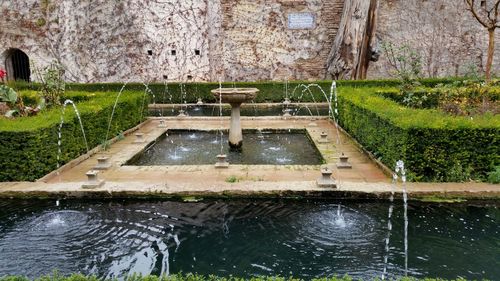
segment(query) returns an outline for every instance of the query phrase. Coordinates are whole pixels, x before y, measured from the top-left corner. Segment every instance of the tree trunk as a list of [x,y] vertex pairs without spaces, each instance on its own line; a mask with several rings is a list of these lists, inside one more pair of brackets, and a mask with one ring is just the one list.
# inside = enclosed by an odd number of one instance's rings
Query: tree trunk
[[488,29],[489,37],[489,41],[487,57],[486,70],[486,74],[485,72],[486,77],[486,81],[489,82],[491,78],[491,70],[493,61],[495,44],[495,28],[490,28]]
[[372,42],[375,36],[376,18],[376,13],[378,4],[378,0],[346,0],[344,4],[343,13],[339,29],[327,61],[327,72],[326,77],[336,79],[351,79],[366,78],[366,73],[372,54]]

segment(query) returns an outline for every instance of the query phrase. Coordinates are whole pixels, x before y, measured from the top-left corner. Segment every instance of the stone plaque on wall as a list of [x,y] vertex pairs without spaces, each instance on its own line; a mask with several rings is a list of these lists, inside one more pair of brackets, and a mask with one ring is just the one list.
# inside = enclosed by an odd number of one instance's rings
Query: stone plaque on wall
[[304,12],[306,13],[289,13],[288,16],[288,28],[291,29],[314,29],[315,27],[315,15],[312,13]]

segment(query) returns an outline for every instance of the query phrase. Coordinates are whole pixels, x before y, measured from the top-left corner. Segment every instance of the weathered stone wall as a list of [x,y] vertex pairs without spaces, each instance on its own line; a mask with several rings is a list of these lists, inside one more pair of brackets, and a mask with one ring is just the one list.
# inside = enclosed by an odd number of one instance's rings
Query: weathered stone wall
[[[380,0],[379,7],[377,33],[378,42],[390,42],[397,46],[409,45],[422,56],[423,76],[427,77],[450,76],[462,75],[476,66],[479,72],[483,72],[485,67],[488,42],[488,32],[476,20],[466,8],[464,1],[430,0]],[[379,62],[371,63],[369,68],[368,77],[374,78],[391,76],[393,69],[387,61],[386,55],[382,50]],[[494,64],[491,71],[500,76],[500,30],[497,30]]]
[[[18,48],[25,52],[36,67],[40,68],[57,59],[66,69],[67,80],[77,82],[150,81],[219,81],[279,80],[290,79],[323,79],[326,74],[328,56],[339,28],[345,0],[122,0],[118,1],[98,0],[5,0],[0,2],[0,67],[5,67],[9,48]],[[429,0],[379,0],[378,21],[376,30],[377,42],[390,42],[396,45],[409,44],[422,55],[424,75],[429,77],[462,74],[473,65],[482,70],[486,61],[487,33],[465,9],[463,1]],[[316,26],[312,29],[289,29],[287,21],[288,13],[307,12],[314,14]],[[382,51],[380,61],[369,64],[368,79],[391,76],[391,68]],[[497,43],[493,71],[500,75],[500,29],[497,33]]]
[[[343,0],[307,0],[303,1],[291,0],[256,1],[242,0],[222,0],[222,20],[223,70],[226,78],[230,80],[262,80],[266,79],[281,80],[288,78],[293,79],[316,79],[325,75],[325,66],[329,51],[335,37],[340,22]],[[299,12],[311,12],[315,14],[315,29],[298,30],[288,29],[287,22],[287,14]]]
[[[5,63],[6,51],[10,48],[18,48],[25,52],[39,69],[54,60],[60,61],[67,70],[67,80],[84,82],[137,81],[163,81],[165,77],[170,81],[244,80],[293,79],[308,79],[323,77],[328,49],[334,39],[340,18],[343,0],[274,0],[270,1],[236,0],[128,0],[118,1],[96,0],[8,0],[2,2],[0,23],[1,65]],[[316,28],[308,30],[288,30],[287,25],[287,13],[304,11],[315,13]]]

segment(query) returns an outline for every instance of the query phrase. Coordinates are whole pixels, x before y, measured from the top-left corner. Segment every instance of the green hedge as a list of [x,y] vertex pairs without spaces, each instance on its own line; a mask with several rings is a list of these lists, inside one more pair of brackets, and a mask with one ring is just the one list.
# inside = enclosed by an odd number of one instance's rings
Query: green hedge
[[485,180],[487,173],[493,170],[500,162],[500,115],[485,115],[472,118],[466,117],[454,117],[433,109],[411,109],[402,106],[377,94],[378,89],[350,89],[341,89],[339,96],[339,119],[340,125],[361,143],[368,150],[387,166],[393,168],[398,159],[404,160],[410,179],[416,181],[464,181],[470,178],[477,180]]
[[[248,280],[255,281],[300,281],[304,279],[289,277],[288,278],[277,276],[265,276],[248,278],[232,277],[221,277],[213,275],[206,276],[195,274],[175,274],[173,275],[165,276],[161,277],[150,275],[147,276],[135,275],[125,278],[126,281],[244,281]],[[41,281],[94,281],[109,280],[107,279],[102,279],[92,276],[86,276],[79,274],[75,274],[68,276],[64,276],[56,273],[56,274],[44,276],[32,280]],[[401,277],[396,279],[389,279],[395,281],[445,281],[449,279],[433,278],[423,278]],[[334,277],[316,278],[310,279],[313,281],[343,281],[362,280],[360,279],[354,279],[348,276],[342,277]],[[4,277],[0,277],[0,281],[29,281],[30,279],[20,276],[8,276]],[[449,280],[450,281],[466,281],[466,279],[460,278]],[[366,280],[381,280],[377,277],[369,279],[363,279]]]
[[[147,86],[152,91],[150,102],[163,103],[192,103],[196,102],[198,98],[202,98],[204,102],[215,102],[215,98],[210,94],[210,90],[220,87],[218,82],[209,82],[207,83],[182,83],[185,90],[185,98],[181,93],[181,83],[168,83],[168,92],[164,83],[152,83]],[[256,103],[267,102],[282,102],[285,97],[285,86],[283,81],[265,81],[261,82],[238,82],[234,83],[228,82],[223,83],[223,87],[254,87],[259,88],[260,92],[255,101]],[[315,101],[325,101],[323,93],[316,87],[311,87],[312,96],[308,92],[302,93],[304,88],[299,85],[318,84],[328,96],[332,80],[325,81],[290,81],[288,87],[289,94],[292,101],[312,102]],[[101,83],[79,84],[71,83],[66,85],[67,91],[109,92],[119,92],[125,83]],[[347,87],[361,88],[370,87],[395,87],[400,84],[399,80],[393,79],[386,79],[382,80],[343,80],[337,81],[338,88]],[[436,79],[423,79],[420,81],[423,86],[432,87],[438,84],[450,84],[462,78],[438,78]],[[21,90],[35,90],[39,87],[37,83],[20,83],[14,85],[14,88]],[[127,83],[125,90],[144,92],[146,86],[142,83]],[[294,94],[292,96],[293,89],[296,89]]]
[[[43,176],[57,167],[58,131],[61,115],[61,107],[44,111],[36,116],[12,119],[0,118],[0,168],[0,181],[33,181]],[[117,95],[106,93],[73,93],[66,94],[73,97],[80,96],[81,100],[89,99],[77,104],[85,131],[88,143],[90,149],[104,142],[113,106]],[[143,95],[136,92],[124,92],[120,98],[114,116],[109,136],[111,137],[138,124],[145,115],[142,105]],[[63,164],[86,152],[86,148],[80,126],[72,107],[68,104],[64,117],[65,121],[62,130],[62,151],[60,163]]]

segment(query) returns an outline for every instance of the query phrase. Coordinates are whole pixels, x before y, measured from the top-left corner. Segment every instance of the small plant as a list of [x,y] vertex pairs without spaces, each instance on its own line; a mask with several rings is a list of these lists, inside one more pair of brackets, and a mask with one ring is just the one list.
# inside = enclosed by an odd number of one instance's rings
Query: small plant
[[239,182],[239,180],[236,176],[232,175],[228,177],[224,180],[229,183],[234,183]]
[[406,106],[414,107],[414,104],[421,108],[423,101],[421,100],[422,96],[415,96],[416,89],[422,85],[418,82],[422,69],[421,56],[413,49],[407,45],[403,45],[398,47],[389,42],[383,42],[382,48],[392,69],[392,75],[396,76],[400,81],[401,83],[399,87],[401,93],[404,97]]
[[445,177],[445,181],[448,182],[465,182],[470,180],[471,176],[471,170],[468,166],[464,168],[459,162],[456,162],[449,170]]
[[0,81],[2,81],[3,83],[5,76],[6,78],[7,72],[5,70],[0,68]]
[[65,91],[65,82],[63,78],[64,74],[64,68],[58,62],[54,61],[48,66],[42,69],[40,69],[33,67],[34,71],[37,75],[41,85],[40,90],[40,94],[45,101],[48,107],[61,104],[60,99]]
[[500,166],[496,166],[494,171],[488,173],[488,182],[492,183],[493,184],[499,184],[500,182]]
[[18,95],[13,89],[9,87],[4,85],[0,85],[0,102],[5,102],[12,106],[16,103],[18,99]]

